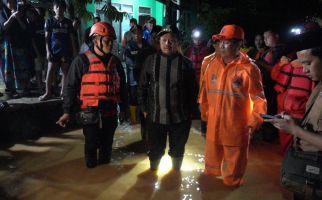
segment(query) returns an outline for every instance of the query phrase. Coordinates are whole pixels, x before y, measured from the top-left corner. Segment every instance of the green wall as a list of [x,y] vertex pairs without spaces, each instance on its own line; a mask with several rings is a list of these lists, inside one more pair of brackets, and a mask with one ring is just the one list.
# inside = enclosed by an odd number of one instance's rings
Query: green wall
[[[134,12],[133,15],[134,18],[138,19],[138,12],[139,6],[150,7],[151,9],[151,15],[156,18],[157,24],[162,26],[164,23],[163,13],[165,8],[163,4],[155,0],[112,0],[112,3],[117,3],[124,4],[133,5]],[[95,8],[94,3],[86,5],[87,10],[93,13],[95,12]],[[88,26],[92,25],[92,22],[88,20],[87,25]]]

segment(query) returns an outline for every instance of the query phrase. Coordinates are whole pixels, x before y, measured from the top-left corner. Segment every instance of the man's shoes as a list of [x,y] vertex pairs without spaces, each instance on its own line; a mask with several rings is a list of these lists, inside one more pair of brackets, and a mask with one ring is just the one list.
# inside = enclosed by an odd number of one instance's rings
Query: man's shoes
[[93,168],[97,166],[97,160],[96,155],[85,155],[85,160],[87,168]]
[[99,152],[98,164],[109,164],[111,161],[111,153]]

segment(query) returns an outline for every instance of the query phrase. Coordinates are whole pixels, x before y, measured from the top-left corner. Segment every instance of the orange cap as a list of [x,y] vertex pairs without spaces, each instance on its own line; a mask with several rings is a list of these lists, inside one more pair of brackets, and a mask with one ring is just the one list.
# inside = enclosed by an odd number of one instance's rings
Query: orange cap
[[243,29],[239,26],[233,24],[231,25],[225,25],[221,30],[219,34],[216,34],[212,36],[213,41],[214,40],[223,39],[231,40],[230,39],[244,40],[244,33]]

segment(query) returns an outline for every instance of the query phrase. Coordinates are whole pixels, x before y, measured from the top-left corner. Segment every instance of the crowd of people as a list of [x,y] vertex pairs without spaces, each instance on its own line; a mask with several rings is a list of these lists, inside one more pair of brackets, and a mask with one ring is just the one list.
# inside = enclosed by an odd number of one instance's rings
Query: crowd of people
[[[250,140],[254,133],[261,134],[265,141],[274,142],[279,138],[282,155],[295,143],[304,151],[322,152],[320,89],[322,77],[322,31],[317,23],[306,23],[302,34],[296,36],[287,44],[280,41],[279,32],[273,29],[268,29],[254,38],[254,48],[248,45],[243,28],[233,24],[225,25],[218,34],[213,34],[208,43],[198,28],[193,29],[191,35],[191,43],[185,51],[181,49],[181,33],[175,25],[158,26],[154,17],[147,19],[144,27],[140,26],[133,17],[130,21],[130,30],[125,33],[122,39],[122,58],[117,57],[112,53],[116,37],[114,26],[95,17],[92,27],[86,28],[84,42],[80,45],[77,33],[79,26],[79,18],[72,21],[64,16],[66,5],[65,0],[53,0],[54,15],[45,20],[43,9],[33,7],[24,1],[18,4],[16,0],[8,0],[6,5],[0,2],[1,46],[1,72],[6,88],[5,92],[13,98],[29,95],[30,79],[34,75],[40,95],[39,100],[43,102],[55,96],[63,98],[63,114],[56,123],[64,127],[74,115],[82,126],[85,139],[84,155],[86,167],[91,168],[111,162],[113,138],[119,121],[129,118],[131,124],[141,123],[141,131],[142,139],[147,145],[151,171],[156,171],[166,148],[167,138],[169,138],[169,155],[171,156],[173,169],[179,171],[184,157],[185,145],[188,139],[192,120],[198,118],[201,122],[201,131],[205,137],[205,176],[222,176],[224,185],[235,187],[242,185],[247,163]],[[273,119],[264,120],[262,114],[271,114]],[[42,78],[46,68],[45,92]],[[305,198],[299,195],[294,195],[295,199]],[[301,126],[296,123],[302,119]],[[310,199],[318,199],[314,195]],[[123,68],[122,61],[127,67]],[[57,90],[60,83],[61,89]]]
[[[254,40],[255,48],[244,48],[245,33],[243,29],[236,25],[225,25],[219,33],[212,36],[210,45],[216,51],[212,52],[196,29],[192,31],[191,38],[192,42],[184,53],[180,47],[180,32],[174,25],[168,25],[156,32],[144,30],[135,19],[131,19],[131,29],[125,33],[122,43],[124,60],[126,64],[126,82],[118,69],[119,79],[114,86],[106,86],[103,90],[94,76],[87,80],[88,70],[95,66],[87,52],[81,57],[88,57],[86,64],[75,59],[71,67],[64,93],[64,114],[57,123],[63,126],[69,121],[72,105],[76,103],[75,93],[80,89],[80,95],[82,112],[92,112],[93,107],[98,110],[100,122],[92,115],[86,120],[95,118],[88,132],[88,121],[83,122],[83,129],[85,137],[85,158],[87,167],[94,167],[98,164],[110,163],[112,140],[116,126],[116,104],[120,104],[120,114],[123,118],[127,111],[125,103],[129,105],[131,125],[141,121],[142,140],[147,142],[150,171],[156,171],[165,152],[167,137],[169,137],[169,154],[172,159],[173,170],[180,170],[192,120],[197,117],[201,119],[201,129],[205,134],[206,139],[205,152],[205,176],[222,176],[224,185],[237,187],[243,184],[243,177],[247,166],[249,142],[253,134],[259,132],[266,141],[273,142],[279,134],[281,149],[283,155],[293,143],[293,134],[302,146],[303,151],[321,151],[321,136],[311,132],[319,132],[318,125],[319,114],[309,114],[304,129],[297,126],[291,116],[296,120],[301,119],[306,111],[312,112],[305,107],[307,101],[316,106],[315,99],[309,100],[311,92],[318,93],[316,83],[319,79],[320,58],[320,44],[314,48],[314,54],[304,53],[311,50],[300,51],[300,47],[291,49],[279,42],[279,34],[273,30],[268,30],[262,34],[257,34]],[[104,24],[99,22],[92,27],[90,37],[95,45],[91,51],[97,63],[102,62],[109,68],[112,57],[111,53],[114,30],[109,24],[105,24],[112,33],[95,32],[96,28]],[[266,113],[274,115],[280,112],[285,112],[282,119],[264,120],[260,115]],[[109,87],[120,88],[117,96],[101,95],[108,91]],[[322,36],[319,26],[311,24],[307,31],[320,31],[312,40]],[[103,141],[107,126],[111,126],[108,143],[94,141]],[[293,199],[303,199],[302,194],[295,194]],[[83,94],[88,86],[93,94]],[[306,126],[317,127],[309,132]],[[112,110],[114,114],[105,115]],[[71,69],[83,69],[76,72]],[[152,36],[145,36],[149,31]],[[150,43],[146,38],[153,38]],[[113,116],[113,120],[105,117]],[[311,199],[319,198],[313,195]],[[155,19],[148,19],[154,23]],[[96,139],[92,139],[96,132]],[[106,123],[112,121],[113,125]],[[84,102],[90,103],[84,106]]]

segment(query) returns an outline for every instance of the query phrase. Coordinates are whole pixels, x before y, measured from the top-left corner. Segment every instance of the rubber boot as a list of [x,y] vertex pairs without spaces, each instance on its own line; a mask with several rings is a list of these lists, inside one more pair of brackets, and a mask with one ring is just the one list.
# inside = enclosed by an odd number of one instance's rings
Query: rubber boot
[[160,159],[158,160],[151,161],[150,159],[150,170],[153,171],[157,170],[160,162]]
[[182,163],[183,159],[183,157],[179,157],[175,158],[173,157],[171,158],[172,162],[172,169],[179,171],[181,168]]
[[137,106],[130,106],[130,123],[133,124],[137,124]]

